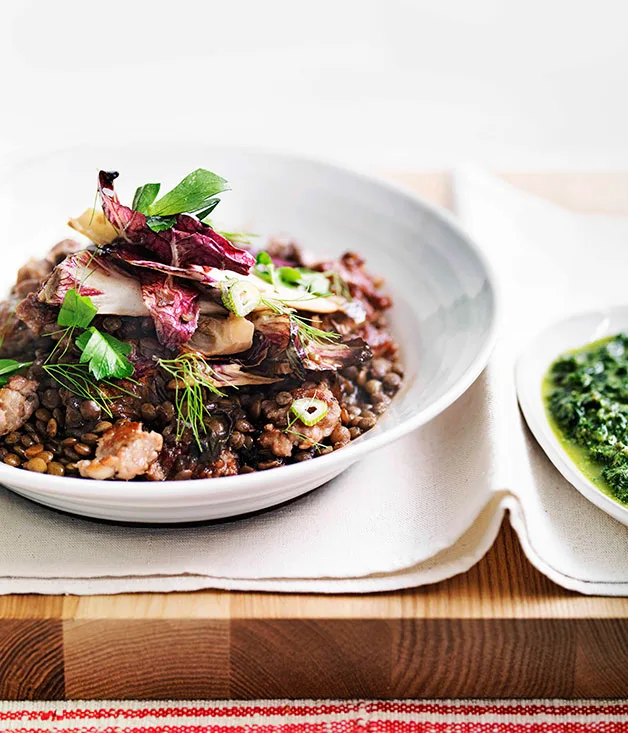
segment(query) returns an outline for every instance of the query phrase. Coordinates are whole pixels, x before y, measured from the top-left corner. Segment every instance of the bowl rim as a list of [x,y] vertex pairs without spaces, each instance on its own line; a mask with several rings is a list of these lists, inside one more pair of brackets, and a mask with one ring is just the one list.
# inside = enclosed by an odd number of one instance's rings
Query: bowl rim
[[[429,406],[389,429],[364,441],[358,440],[338,450],[316,458],[316,470],[321,474],[337,474],[369,453],[393,442],[431,421],[459,398],[477,379],[485,367],[494,349],[502,313],[499,283],[494,267],[483,250],[460,224],[452,212],[423,198],[408,186],[363,169],[342,164],[324,157],[249,145],[219,144],[197,141],[198,145],[222,151],[281,159],[327,169],[382,187],[420,207],[445,224],[461,239],[478,261],[483,270],[492,298],[492,307],[489,317],[489,326],[482,346],[459,380]],[[93,499],[101,491],[110,499],[128,501],[133,490],[157,500],[172,497],[180,499],[204,497],[209,500],[220,497],[224,493],[235,499],[239,493],[261,493],[266,484],[272,489],[273,477],[284,483],[299,483],[312,471],[311,460],[269,470],[223,477],[191,480],[169,480],[149,483],[117,480],[102,480],[34,473],[0,463],[0,484],[27,487],[45,494],[52,494],[81,499],[87,487]],[[4,156],[8,173],[4,180],[10,180],[10,169],[16,169],[43,159],[52,158],[58,155],[90,150],[98,145],[80,144],[23,156]],[[135,150],[147,145],[147,141],[135,143],[129,141],[114,146],[120,150]],[[188,148],[196,141],[188,141],[185,145],[167,143],[170,148]],[[146,485],[150,485],[150,492],[146,492]]]

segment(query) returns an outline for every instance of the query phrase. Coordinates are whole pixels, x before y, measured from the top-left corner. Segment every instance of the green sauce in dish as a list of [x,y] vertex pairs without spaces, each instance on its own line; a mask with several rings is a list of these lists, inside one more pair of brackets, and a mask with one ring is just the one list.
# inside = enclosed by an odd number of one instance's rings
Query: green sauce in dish
[[543,383],[543,396],[550,424],[565,450],[579,470],[602,491],[623,504],[628,504],[628,334],[622,333],[590,344],[562,355],[550,366]]

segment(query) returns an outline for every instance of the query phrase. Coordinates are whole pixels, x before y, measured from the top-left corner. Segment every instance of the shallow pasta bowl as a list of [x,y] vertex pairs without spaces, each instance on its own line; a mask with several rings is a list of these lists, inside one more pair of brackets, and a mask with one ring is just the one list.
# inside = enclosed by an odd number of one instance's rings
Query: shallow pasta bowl
[[[91,203],[84,195],[93,189],[97,168],[121,170],[120,186],[122,197],[131,196],[134,183],[152,180],[179,180],[185,172],[204,165],[230,180],[234,191],[222,198],[219,224],[243,226],[264,236],[279,232],[289,233],[308,249],[324,257],[352,249],[366,257],[370,269],[383,275],[394,301],[391,319],[407,371],[402,389],[376,427],[345,448],[307,462],[247,475],[194,481],[142,482],[98,481],[35,474],[0,464],[0,482],[17,493],[52,507],[87,516],[131,522],[189,522],[231,516],[276,505],[320,486],[372,451],[399,438],[437,416],[471,385],[485,365],[494,341],[496,313],[495,291],[488,265],[476,246],[448,215],[401,187],[321,162],[252,150],[195,145],[187,147],[161,146],[158,151],[140,147],[75,149],[20,163],[0,182],[0,200],[11,204],[5,220],[9,221],[1,285],[8,289],[20,264],[30,255],[41,254],[58,239],[68,236],[64,221]],[[33,181],[42,181],[46,192],[33,217]]]

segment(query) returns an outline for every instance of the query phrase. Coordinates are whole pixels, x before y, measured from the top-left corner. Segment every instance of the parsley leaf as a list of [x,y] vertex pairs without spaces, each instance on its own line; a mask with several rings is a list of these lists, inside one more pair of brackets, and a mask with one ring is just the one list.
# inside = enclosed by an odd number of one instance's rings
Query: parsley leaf
[[66,292],[57,320],[58,324],[63,327],[72,327],[87,328],[90,324],[97,312],[97,308],[94,305],[90,297],[80,295],[75,289],[71,289]]
[[220,202],[220,199],[214,198],[210,200],[207,207],[201,211],[197,212],[198,219],[209,226],[212,226],[211,221],[207,220],[206,222],[205,220],[213,211]]
[[176,221],[176,217],[174,216],[164,217],[166,216],[149,216],[146,220],[147,226],[154,232],[160,232],[166,230],[170,228],[174,225]]
[[32,362],[21,362],[11,359],[0,359],[0,386],[4,385],[8,382],[9,376],[32,364]]
[[207,170],[199,168],[188,175],[173,189],[151,205],[146,213],[152,216],[170,216],[185,213],[194,213],[210,207],[212,197],[220,193],[230,189],[229,183],[219,176]]
[[160,190],[160,183],[149,183],[142,186],[138,187],[133,198],[132,209],[144,214],[148,214],[149,209],[155,200]]
[[278,273],[280,280],[285,284],[292,286],[300,286],[306,289],[310,294],[321,297],[330,295],[330,283],[327,277],[323,273],[310,270],[306,268],[280,267]]
[[120,341],[109,334],[103,333],[94,327],[91,327],[76,339],[76,346],[83,352],[79,362],[89,364],[89,370],[97,380],[109,378],[123,378],[131,376],[134,371],[134,367],[126,357],[132,350],[131,345]]
[[257,253],[256,259],[256,263],[254,271],[257,276],[271,284],[276,288],[278,284],[277,273],[272,259],[268,253],[264,251]]

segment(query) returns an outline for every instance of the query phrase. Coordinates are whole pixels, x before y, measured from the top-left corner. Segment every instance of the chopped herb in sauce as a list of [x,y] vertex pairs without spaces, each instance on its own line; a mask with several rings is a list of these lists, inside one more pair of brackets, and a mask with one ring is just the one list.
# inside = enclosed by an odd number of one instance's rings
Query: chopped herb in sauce
[[563,355],[554,362],[547,373],[544,388],[546,407],[556,432],[570,456],[586,476],[601,489],[622,503],[628,504],[628,334],[620,334],[591,344]]

